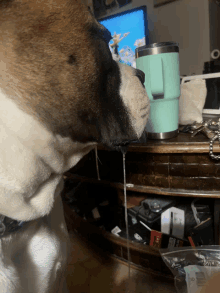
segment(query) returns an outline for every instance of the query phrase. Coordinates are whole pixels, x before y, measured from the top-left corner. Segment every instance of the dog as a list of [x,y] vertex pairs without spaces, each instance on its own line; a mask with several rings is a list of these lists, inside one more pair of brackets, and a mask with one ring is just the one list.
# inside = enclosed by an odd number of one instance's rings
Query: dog
[[141,137],[149,115],[149,101],[144,85],[144,76],[142,72],[113,60],[108,44],[111,39],[111,33],[96,20],[86,5],[76,0],[0,0],[0,7],[0,175],[0,293],[34,293],[67,292],[65,281],[65,272],[68,261],[69,241],[68,234],[64,218],[62,202],[60,194],[63,188],[63,174],[78,163],[81,158],[101,143],[113,150]]

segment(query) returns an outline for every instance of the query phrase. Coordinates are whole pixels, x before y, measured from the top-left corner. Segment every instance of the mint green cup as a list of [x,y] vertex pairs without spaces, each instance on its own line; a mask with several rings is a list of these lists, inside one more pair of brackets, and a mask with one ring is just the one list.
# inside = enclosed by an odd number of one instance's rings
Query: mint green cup
[[179,47],[177,43],[169,42],[163,43],[156,43],[149,45],[140,47],[135,50],[136,60],[136,68],[142,70],[145,74],[145,87],[150,100],[150,115],[146,127],[147,136],[151,139],[168,139],[174,137],[178,134],[179,106],[180,88],[179,56]]

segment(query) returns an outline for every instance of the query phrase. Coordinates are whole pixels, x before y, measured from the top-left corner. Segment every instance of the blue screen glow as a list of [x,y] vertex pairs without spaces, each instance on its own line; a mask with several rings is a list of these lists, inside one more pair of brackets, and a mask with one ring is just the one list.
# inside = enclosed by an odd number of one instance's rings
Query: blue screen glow
[[[135,11],[129,12],[125,14],[113,16],[114,17],[101,20],[100,23],[106,27],[110,31],[112,36],[116,33],[116,35],[120,35],[119,40],[126,34],[130,33],[122,39],[118,44],[118,50],[120,58],[120,62],[125,63],[131,66],[136,67],[135,56],[135,48],[142,46],[146,44],[145,35],[145,26],[148,26],[145,22],[144,13],[145,12],[141,9]],[[114,43],[111,39],[110,44]]]

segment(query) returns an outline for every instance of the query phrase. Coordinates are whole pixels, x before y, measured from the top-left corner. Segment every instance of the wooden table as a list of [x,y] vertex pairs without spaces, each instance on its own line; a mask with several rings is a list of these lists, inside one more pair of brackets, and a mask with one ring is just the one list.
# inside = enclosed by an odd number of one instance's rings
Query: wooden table
[[[129,146],[126,156],[126,178],[128,190],[131,190],[139,192],[160,194],[172,196],[182,196],[205,197],[220,198],[220,162],[210,158],[209,153],[209,141],[205,136],[201,135],[191,138],[190,134],[180,134],[176,138],[164,141],[149,140],[146,144],[133,144]],[[106,182],[123,189],[123,173],[122,156],[121,152],[109,151],[99,144],[98,149],[99,167],[100,177],[103,183]],[[91,151],[88,155],[83,158],[75,167],[70,170],[70,173],[89,179],[98,180],[95,159],[95,152]],[[215,143],[213,149],[214,153],[220,152],[220,146]]]
[[[215,233],[215,243],[220,246],[220,162],[210,158],[209,153],[209,140],[203,134],[199,134],[192,139],[190,134],[185,134],[181,133],[175,138],[163,141],[149,140],[145,143],[139,144],[133,144],[129,146],[126,156],[126,174],[127,190],[133,192],[138,193],[142,198],[148,194],[152,194],[185,197],[202,197],[215,199],[214,215]],[[73,168],[66,175],[71,177],[80,179],[82,181],[90,181],[99,184],[107,184],[115,187],[123,192],[123,163],[121,152],[109,151],[100,144],[98,150],[100,181],[98,179],[96,165],[95,151],[92,151],[86,156]],[[214,154],[220,153],[220,146],[215,142],[213,149]]]

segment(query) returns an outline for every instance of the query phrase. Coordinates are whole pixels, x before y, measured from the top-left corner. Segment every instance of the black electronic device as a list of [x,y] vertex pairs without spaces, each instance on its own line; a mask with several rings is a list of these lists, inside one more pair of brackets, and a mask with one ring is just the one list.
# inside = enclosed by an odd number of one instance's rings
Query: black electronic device
[[[220,77],[216,78],[205,79],[206,83],[207,90],[207,94],[205,104],[203,110],[203,119],[206,120],[211,118],[212,119],[218,119],[220,115]],[[204,65],[204,69],[203,74],[218,73],[220,72],[220,60],[213,60],[215,61],[205,62]]]
[[159,220],[160,220],[161,216],[162,213],[171,207],[172,207],[176,204],[176,200],[174,199],[168,199],[163,197],[163,198],[148,197],[147,199],[141,202],[141,205],[133,208],[128,209],[128,214],[130,217],[129,221],[135,224],[135,220],[139,221],[143,221],[142,222],[150,227]]
[[214,236],[213,223],[211,218],[209,218],[202,222],[198,225],[189,231],[189,235],[190,235],[188,238],[190,242],[193,247],[204,245],[213,245],[215,244],[214,240]]

